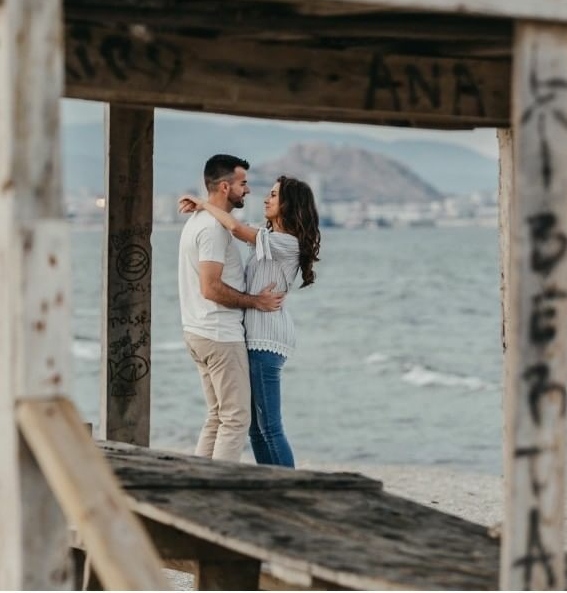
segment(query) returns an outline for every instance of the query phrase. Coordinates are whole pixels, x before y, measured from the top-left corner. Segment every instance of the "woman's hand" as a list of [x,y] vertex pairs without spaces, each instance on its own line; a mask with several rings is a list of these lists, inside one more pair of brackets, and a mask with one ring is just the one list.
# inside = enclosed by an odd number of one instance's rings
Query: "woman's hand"
[[190,213],[196,211],[202,210],[205,200],[197,197],[190,194],[185,194],[180,197],[178,201],[178,213]]

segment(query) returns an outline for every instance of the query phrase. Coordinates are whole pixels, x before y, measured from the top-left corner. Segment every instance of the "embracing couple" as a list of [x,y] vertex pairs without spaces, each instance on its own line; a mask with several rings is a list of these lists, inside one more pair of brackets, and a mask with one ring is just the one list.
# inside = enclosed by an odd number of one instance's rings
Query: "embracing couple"
[[[244,224],[231,215],[233,208],[243,208],[245,196],[250,192],[247,179],[248,162],[234,156],[218,154],[210,158],[205,165],[204,180],[208,195],[207,200],[188,195],[180,197],[180,211],[192,213],[182,232],[179,249],[179,292],[184,339],[199,371],[207,406],[207,417],[201,431],[195,453],[209,458],[238,461],[245,446],[248,433],[257,463],[294,467],[293,453],[284,432],[281,416],[281,371],[295,344],[294,325],[285,305],[285,297],[301,270],[302,288],[314,282],[313,264],[318,260],[320,244],[319,220],[312,191],[305,182],[289,177],[279,177],[264,201],[265,227],[255,228]],[[249,243],[250,253],[244,270],[235,239]]]

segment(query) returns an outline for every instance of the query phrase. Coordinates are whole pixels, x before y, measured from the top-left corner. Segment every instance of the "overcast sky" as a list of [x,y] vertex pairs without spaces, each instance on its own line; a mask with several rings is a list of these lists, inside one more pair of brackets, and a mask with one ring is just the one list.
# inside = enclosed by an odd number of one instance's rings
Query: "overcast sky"
[[[285,122],[280,122],[284,125],[292,126],[323,126],[327,129],[331,128],[336,130],[342,128],[347,127],[358,132],[384,140],[412,139],[433,140],[454,142],[476,150],[489,157],[498,158],[498,148],[495,129],[480,129],[468,131],[442,131],[392,127],[348,124]],[[103,120],[103,103],[81,101],[65,99],[63,103],[62,115],[63,123],[84,123]],[[176,116],[223,119],[228,124],[239,119],[232,116],[205,114],[198,114],[189,112],[175,111]],[[172,112],[162,109],[157,109],[157,117],[166,117],[171,116]]]

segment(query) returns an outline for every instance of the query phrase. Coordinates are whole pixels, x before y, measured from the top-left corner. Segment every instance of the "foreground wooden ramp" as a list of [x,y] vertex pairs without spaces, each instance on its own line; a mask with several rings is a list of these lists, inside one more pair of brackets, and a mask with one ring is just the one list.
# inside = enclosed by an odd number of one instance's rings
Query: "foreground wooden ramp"
[[257,589],[261,562],[269,563],[271,571],[291,585],[307,588],[374,589],[466,589],[483,590],[496,589],[498,584],[499,542],[488,535],[486,528],[384,492],[381,483],[357,474],[337,474],[218,462],[118,443],[100,442],[100,447],[128,495],[131,507],[144,519],[161,554],[166,558],[197,561],[196,585],[200,589]]
[[73,404],[64,398],[54,398],[47,400],[28,400],[19,402],[17,406],[17,416],[20,428],[44,475],[66,516],[75,525],[90,559],[104,587],[109,590],[161,590],[168,589],[167,581],[163,575],[159,559],[149,538],[138,521],[132,514],[114,476],[82,423]]

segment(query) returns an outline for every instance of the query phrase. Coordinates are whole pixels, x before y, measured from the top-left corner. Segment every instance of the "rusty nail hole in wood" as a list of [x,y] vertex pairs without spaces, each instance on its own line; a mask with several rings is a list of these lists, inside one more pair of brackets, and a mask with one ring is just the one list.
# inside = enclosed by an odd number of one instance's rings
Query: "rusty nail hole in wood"
[[61,375],[58,373],[57,373],[53,375],[51,381],[54,385],[59,385],[61,382]]
[[26,233],[23,245],[24,251],[27,252],[31,251],[33,244],[33,236],[31,232],[27,232],[29,233]]
[[15,185],[13,180],[12,179],[8,179],[3,185],[2,187],[2,191],[5,192],[6,192],[12,189],[14,186]]
[[43,313],[47,313],[49,309],[49,305],[47,301],[43,300],[41,303],[41,312]]
[[55,255],[51,254],[50,254],[48,259],[50,267],[55,267],[57,264],[57,259]]
[[40,332],[44,331],[46,326],[44,322],[40,320],[40,321],[35,322],[33,326],[36,331]]
[[62,292],[58,292],[55,298],[55,305],[58,306],[62,305],[64,301],[64,296]]

